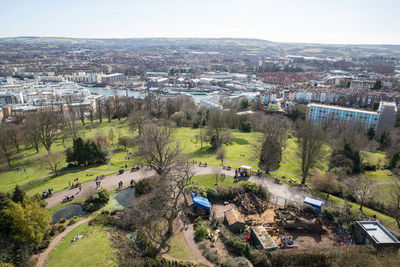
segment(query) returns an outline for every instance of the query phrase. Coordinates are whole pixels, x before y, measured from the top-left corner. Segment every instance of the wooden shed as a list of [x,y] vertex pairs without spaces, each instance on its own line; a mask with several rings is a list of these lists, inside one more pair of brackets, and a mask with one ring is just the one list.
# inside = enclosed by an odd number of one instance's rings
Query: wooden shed
[[224,221],[227,225],[230,231],[231,231],[234,233],[239,233],[243,231],[245,226],[245,224],[239,212],[235,209],[230,209],[224,212]]

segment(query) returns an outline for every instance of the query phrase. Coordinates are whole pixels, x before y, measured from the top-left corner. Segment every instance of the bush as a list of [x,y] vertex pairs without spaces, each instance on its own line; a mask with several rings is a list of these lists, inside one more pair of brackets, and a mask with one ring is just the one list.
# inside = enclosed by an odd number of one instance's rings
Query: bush
[[188,189],[194,192],[199,195],[205,196],[211,201],[226,200],[233,199],[237,195],[241,193],[247,192],[251,192],[257,195],[263,199],[267,200],[269,195],[266,189],[260,185],[256,184],[252,182],[245,182],[241,182],[232,186],[224,186],[218,185],[213,188],[193,186]]
[[66,228],[64,225],[59,225],[57,228],[57,229],[59,232],[63,232]]
[[250,245],[246,242],[240,241],[238,238],[234,237],[230,237],[225,240],[225,244],[230,248],[235,255],[241,256],[245,256],[248,258],[250,258]]
[[101,208],[108,202],[109,198],[109,194],[107,190],[103,189],[96,194],[91,196],[87,199],[86,200],[83,205],[83,209],[86,211],[92,212],[97,210]]
[[309,214],[313,216],[316,216],[317,214],[317,213],[316,209],[308,205],[307,204],[304,208],[304,212],[305,214]]
[[59,224],[60,223],[62,224],[66,222],[66,218],[60,218],[59,220]]
[[256,252],[251,253],[251,255],[250,260],[254,267],[259,267],[270,266],[268,257],[266,254],[266,253],[256,251]]
[[151,180],[149,179],[143,179],[139,181],[135,184],[135,195],[138,196],[149,193],[151,190]]
[[361,166],[364,171],[376,171],[377,168],[375,164],[365,163],[363,163],[362,166]]
[[195,229],[195,233],[194,240],[197,242],[199,242],[203,240],[207,237],[208,233],[208,229],[203,225],[200,226]]
[[220,256],[217,249],[205,249],[203,252],[203,256],[208,260],[215,265],[219,265],[218,264],[220,260]]
[[68,226],[72,225],[76,223],[76,221],[77,220],[71,219],[68,224]]
[[108,215],[109,214],[101,214],[90,220],[89,225],[94,225],[113,226],[118,227],[121,225],[121,221],[118,219]]
[[328,208],[324,209],[322,212],[322,216],[323,218],[328,220],[330,221],[334,221],[335,215],[335,211],[332,210]]
[[221,266],[224,267],[251,267],[252,265],[246,258],[242,257],[232,258],[233,257],[228,257],[222,262]]

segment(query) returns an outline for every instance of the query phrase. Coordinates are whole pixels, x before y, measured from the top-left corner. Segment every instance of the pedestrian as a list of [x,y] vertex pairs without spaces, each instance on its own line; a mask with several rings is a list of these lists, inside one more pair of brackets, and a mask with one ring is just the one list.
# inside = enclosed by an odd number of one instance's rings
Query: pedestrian
[[79,191],[81,191],[82,187],[80,183],[79,186]]
[[127,168],[127,164],[125,164],[125,168]]
[[131,187],[133,187],[134,182],[133,178],[130,182]]
[[98,181],[98,186],[101,187],[101,181]]

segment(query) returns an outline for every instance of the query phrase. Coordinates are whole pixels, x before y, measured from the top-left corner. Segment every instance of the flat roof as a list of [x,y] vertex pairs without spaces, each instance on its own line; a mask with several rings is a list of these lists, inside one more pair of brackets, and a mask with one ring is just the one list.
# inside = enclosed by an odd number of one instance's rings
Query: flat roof
[[377,221],[358,221],[357,223],[361,226],[372,239],[377,243],[399,243],[399,241]]
[[326,105],[314,103],[312,103],[307,106],[310,106],[321,107],[333,109],[346,111],[350,111],[362,113],[376,115],[380,115],[376,112],[375,112],[359,109],[349,108],[339,107],[341,106]]

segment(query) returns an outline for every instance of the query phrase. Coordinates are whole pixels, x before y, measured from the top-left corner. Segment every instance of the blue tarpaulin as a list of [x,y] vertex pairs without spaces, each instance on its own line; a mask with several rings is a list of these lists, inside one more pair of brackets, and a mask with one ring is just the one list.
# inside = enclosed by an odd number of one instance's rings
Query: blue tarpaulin
[[319,211],[323,210],[322,209],[322,205],[325,203],[323,201],[317,200],[312,198],[306,197],[304,201],[304,203],[309,205],[315,208]]
[[199,207],[200,208],[207,209],[211,209],[211,205],[208,199],[204,197],[195,195],[196,194],[192,193],[192,198],[195,206]]

